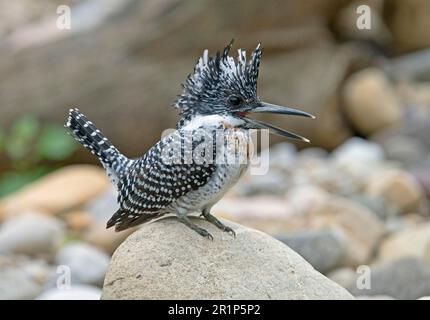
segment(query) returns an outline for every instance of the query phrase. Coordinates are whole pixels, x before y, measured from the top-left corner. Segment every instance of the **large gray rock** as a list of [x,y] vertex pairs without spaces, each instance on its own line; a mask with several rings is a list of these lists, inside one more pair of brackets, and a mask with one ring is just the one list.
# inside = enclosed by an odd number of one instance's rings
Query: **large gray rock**
[[222,232],[207,222],[197,218],[193,219],[196,224],[207,229],[214,237],[213,241],[203,238],[190,229],[178,222],[176,218],[166,218],[143,226],[122,243],[113,256],[105,280],[102,299],[351,299],[352,297],[348,292],[313,269],[311,265],[284,244],[261,232],[233,223],[228,223],[236,232],[237,238]]

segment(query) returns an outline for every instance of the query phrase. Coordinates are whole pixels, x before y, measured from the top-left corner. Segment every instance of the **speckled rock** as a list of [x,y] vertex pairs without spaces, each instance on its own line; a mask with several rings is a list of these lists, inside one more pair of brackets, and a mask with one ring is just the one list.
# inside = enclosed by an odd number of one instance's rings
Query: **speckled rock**
[[122,243],[113,256],[104,283],[102,299],[323,299],[351,299],[352,297],[348,292],[316,271],[301,257],[282,243],[264,233],[225,221],[236,231],[237,238],[222,232],[207,222],[196,218],[192,221],[207,229],[214,237],[213,241],[203,238],[190,229],[178,222],[176,218],[166,218],[143,226]]

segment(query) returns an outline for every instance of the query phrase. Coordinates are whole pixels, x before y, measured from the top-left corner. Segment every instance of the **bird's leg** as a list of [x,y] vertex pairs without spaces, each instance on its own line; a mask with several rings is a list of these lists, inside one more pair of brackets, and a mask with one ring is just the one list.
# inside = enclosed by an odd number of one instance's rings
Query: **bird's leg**
[[230,233],[232,236],[236,237],[235,231],[231,228],[227,226],[224,224],[214,216],[209,213],[211,212],[207,209],[204,209],[202,212],[201,216],[202,216],[209,222],[213,224],[217,227],[223,231]]
[[178,214],[177,216],[180,222],[181,222],[190,228],[195,231],[202,236],[208,238],[208,239],[213,240],[213,236],[206,230],[202,228],[199,227],[193,223],[191,221],[186,215]]

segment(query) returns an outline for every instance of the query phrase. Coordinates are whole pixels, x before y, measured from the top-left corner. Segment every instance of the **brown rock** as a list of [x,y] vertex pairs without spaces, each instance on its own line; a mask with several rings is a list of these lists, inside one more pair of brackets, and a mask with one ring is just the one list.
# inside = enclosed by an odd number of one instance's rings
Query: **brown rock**
[[385,1],[384,10],[386,21],[393,35],[394,41],[394,48],[398,51],[404,52],[429,47],[430,45],[430,2],[426,0],[410,0],[406,1],[400,0],[394,0],[390,1]]
[[385,230],[383,225],[374,213],[364,206],[342,197],[333,196],[318,187],[312,186],[305,186],[292,189],[287,195],[287,199],[265,196],[249,198],[230,198],[222,199],[213,209],[213,213],[268,233],[274,235],[281,235],[308,230],[323,230],[332,229],[337,231],[344,237],[346,245],[345,255],[340,262],[340,266],[353,266],[367,262],[377,242]]
[[394,169],[385,170],[376,172],[371,176],[365,189],[365,192],[370,196],[384,199],[386,203],[401,213],[406,213],[417,210],[424,196],[424,192],[421,186],[411,174],[405,171]]
[[[320,197],[317,203],[305,205],[306,211],[299,206],[295,205],[296,214],[290,218],[284,232],[291,232],[300,230],[317,229],[331,229],[338,230],[343,233],[346,243],[346,252],[342,262],[339,264],[342,266],[354,266],[368,262],[374,248],[380,238],[384,232],[384,226],[378,219],[375,213],[371,212],[367,207],[342,197],[334,196],[328,194],[324,197]],[[300,203],[296,200],[290,200],[294,203]],[[306,203],[303,199],[301,202]]]
[[[385,47],[391,39],[391,35],[384,22],[381,15],[383,0],[355,0],[341,10],[341,12],[337,15],[335,23],[336,32],[344,39],[353,40],[360,40],[371,41]],[[361,30],[357,27],[355,22],[358,16],[357,8],[362,5],[369,6],[371,18],[371,29]]]
[[392,261],[406,257],[415,257],[424,261],[430,265],[430,223],[426,223],[424,224],[410,227],[393,234],[383,241],[379,249],[378,260],[385,262]]
[[65,214],[64,218],[69,228],[73,230],[74,231],[79,232],[84,230],[88,228],[94,223],[93,219],[87,212],[83,211],[72,211]]
[[50,174],[27,186],[22,190],[0,200],[0,220],[7,216],[11,215],[18,214],[24,211],[35,210],[52,214],[57,214],[64,211],[80,206],[107,189],[110,185],[103,169],[99,167],[87,165],[75,165],[60,169]]
[[293,213],[292,209],[284,199],[278,197],[268,196],[257,196],[249,198],[247,197],[224,198],[213,207],[212,211],[215,215],[238,222],[246,224],[246,225],[271,234],[279,234],[284,230],[289,218]]
[[352,75],[347,81],[345,85],[343,94],[345,105],[345,109],[348,119],[355,128],[365,135],[369,135],[383,128],[397,124],[401,121],[402,109],[397,97],[395,91],[392,87],[382,71],[375,68],[369,68]]

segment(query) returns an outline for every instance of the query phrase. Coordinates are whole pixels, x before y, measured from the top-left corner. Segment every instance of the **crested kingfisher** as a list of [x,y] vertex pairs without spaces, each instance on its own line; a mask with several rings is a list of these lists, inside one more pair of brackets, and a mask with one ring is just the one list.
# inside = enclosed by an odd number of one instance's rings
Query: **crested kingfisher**
[[[195,67],[182,86],[183,90],[173,105],[180,110],[180,119],[174,131],[160,140],[141,157],[136,159],[129,159],[124,155],[76,108],[70,109],[68,120],[66,126],[73,137],[99,159],[111,181],[117,187],[119,208],[107,223],[107,228],[114,226],[116,231],[124,230],[170,213],[176,215],[178,220],[204,237],[214,239],[209,232],[193,223],[187,216],[191,213],[200,213],[202,217],[220,229],[235,235],[234,230],[223,223],[210,213],[212,207],[239,179],[249,166],[249,133],[250,129],[267,130],[271,133],[308,142],[306,138],[248,117],[249,113],[271,113],[315,118],[307,112],[263,102],[257,94],[257,81],[262,51],[259,43],[247,62],[246,50],[240,49],[236,60],[229,54],[233,41],[223,49],[222,53],[218,52],[214,57],[208,56],[208,50],[204,50]],[[223,147],[211,153],[215,145]],[[233,161],[220,161],[225,159],[232,155]],[[240,156],[246,161],[234,161]]]

